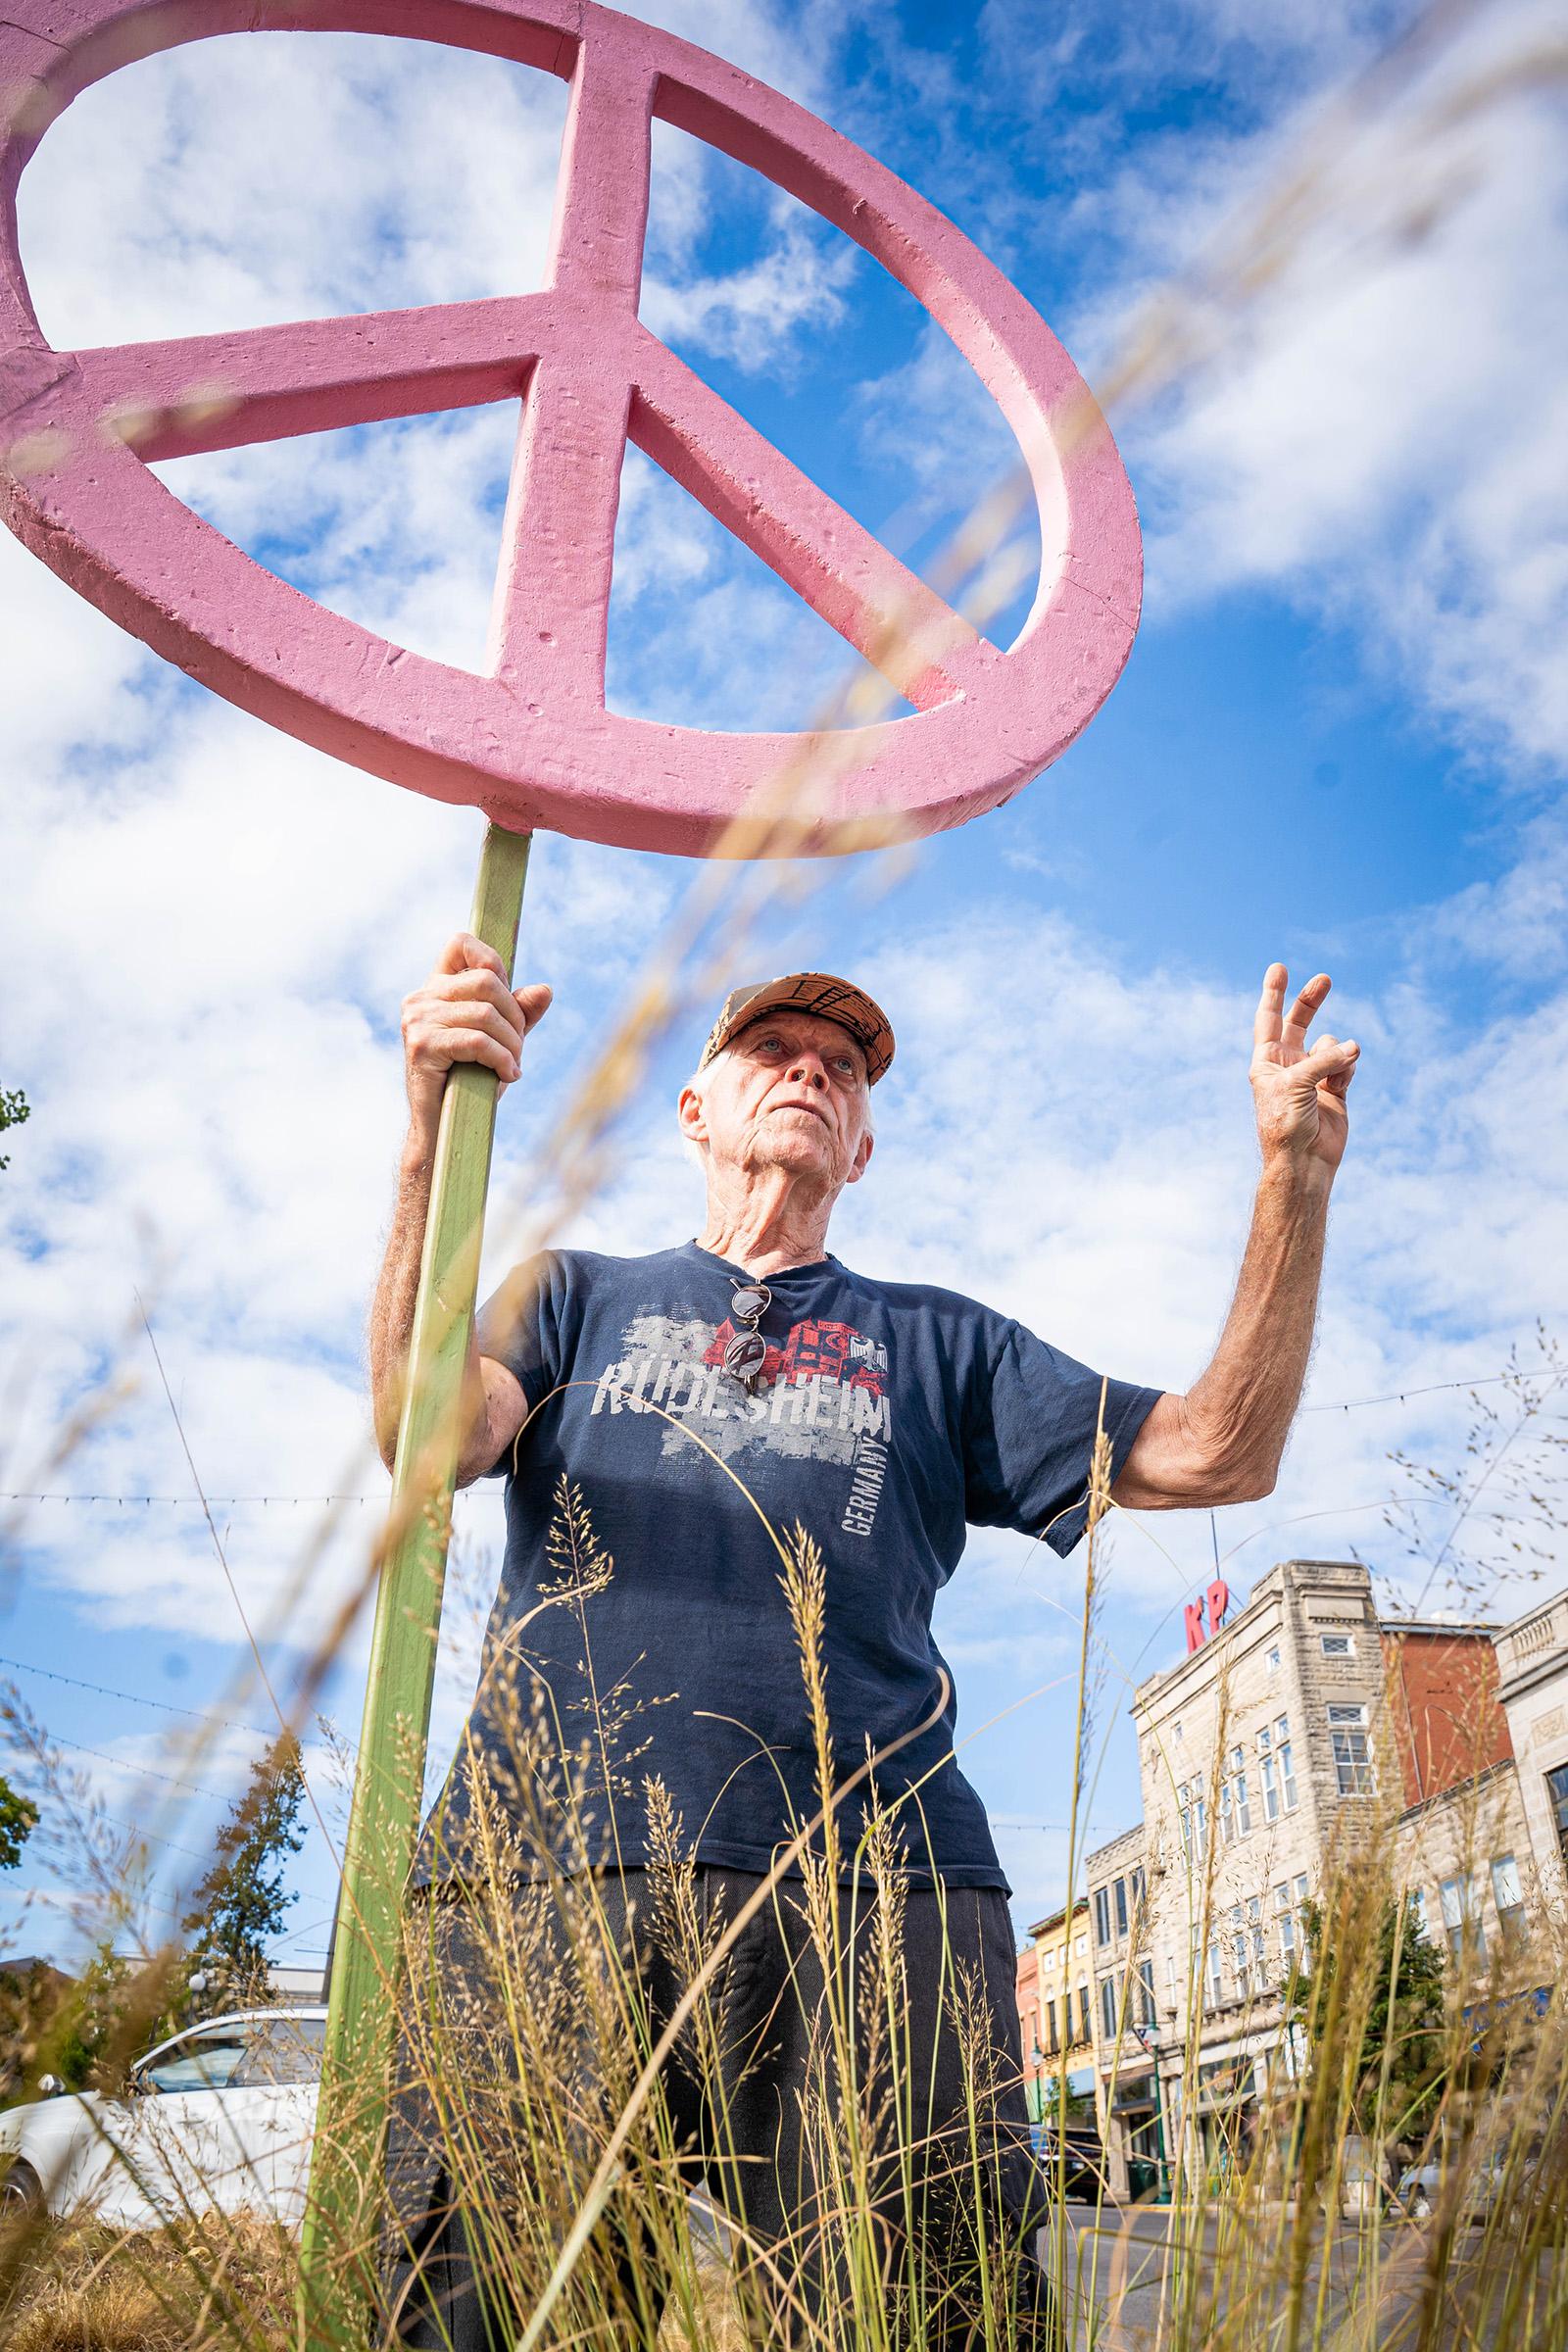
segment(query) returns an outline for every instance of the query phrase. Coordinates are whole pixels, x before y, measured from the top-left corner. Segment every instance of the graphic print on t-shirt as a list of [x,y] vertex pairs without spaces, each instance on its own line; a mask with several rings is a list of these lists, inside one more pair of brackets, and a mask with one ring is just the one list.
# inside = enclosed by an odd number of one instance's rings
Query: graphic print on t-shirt
[[720,1326],[648,1311],[633,1318],[621,1334],[622,1354],[603,1368],[596,1385],[591,1414],[657,1411],[674,1417],[665,1429],[661,1452],[668,1459],[690,1450],[683,1428],[699,1429],[706,1445],[727,1460],[757,1450],[834,1465],[849,1474],[837,1519],[846,1534],[871,1534],[893,1440],[889,1348],[846,1323],[808,1317],[793,1325],[782,1348],[770,1342],[757,1389],[751,1393],[722,1369],[724,1349],[735,1329],[728,1317]]

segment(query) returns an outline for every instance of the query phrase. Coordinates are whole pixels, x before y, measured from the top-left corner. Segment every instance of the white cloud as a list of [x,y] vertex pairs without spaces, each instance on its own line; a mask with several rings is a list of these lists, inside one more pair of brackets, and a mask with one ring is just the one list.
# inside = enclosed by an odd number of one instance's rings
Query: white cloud
[[252,326],[295,318],[524,291],[542,278],[565,90],[554,77],[487,59],[375,37],[277,33],[239,34],[197,43],[131,66],[84,93],[47,134],[22,184],[19,209],[23,252],[45,331],[61,347]]
[[[1568,752],[1568,703],[1558,652],[1568,612],[1568,495],[1560,463],[1568,336],[1558,292],[1567,259],[1568,154],[1558,91],[1543,56],[1549,20],[1528,0],[1491,11],[1344,147],[1317,136],[1314,194],[1276,237],[1257,290],[1222,336],[1218,361],[1183,386],[1159,421],[1136,427],[1131,444],[1152,493],[1151,602],[1156,610],[1243,582],[1268,582],[1354,633],[1369,669],[1400,680],[1464,741],[1506,752],[1529,768]],[[1280,178],[1301,126],[1294,120],[1230,154],[1228,196],[1244,209]],[[1200,243],[1216,211],[1210,194],[1197,215],[1167,203],[1154,230],[1162,261],[1182,238]]]

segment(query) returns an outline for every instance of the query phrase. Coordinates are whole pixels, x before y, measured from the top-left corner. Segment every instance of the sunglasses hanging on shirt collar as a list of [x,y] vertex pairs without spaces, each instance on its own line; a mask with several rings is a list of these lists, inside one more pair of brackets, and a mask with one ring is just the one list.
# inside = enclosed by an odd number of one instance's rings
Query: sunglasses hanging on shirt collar
[[767,1352],[767,1346],[758,1327],[771,1300],[771,1292],[764,1283],[747,1280],[734,1286],[730,1315],[737,1328],[725,1348],[722,1368],[751,1393],[757,1389]]

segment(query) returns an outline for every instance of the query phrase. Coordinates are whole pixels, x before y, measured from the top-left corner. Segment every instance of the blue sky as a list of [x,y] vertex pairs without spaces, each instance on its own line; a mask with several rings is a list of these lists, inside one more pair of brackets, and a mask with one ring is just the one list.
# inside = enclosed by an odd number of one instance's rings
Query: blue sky
[[[1136,1815],[1129,1683],[1177,1654],[1181,1603],[1232,1546],[1236,1588],[1289,1551],[1366,1556],[1395,1599],[1421,1580],[1380,1505],[1402,1487],[1388,1453],[1457,1462],[1469,1415],[1463,1388],[1341,1414],[1324,1406],[1493,1374],[1563,1312],[1561,1167],[1568,1131],[1563,667],[1564,155],[1560,103],[1527,72],[1489,107],[1450,103],[1540,40],[1544,15],[1501,0],[1394,82],[1370,121],[1333,112],[1398,19],[1363,8],[894,8],[720,3],[654,12],[823,113],[941,205],[1021,286],[1101,383],[1159,287],[1186,282],[1304,154],[1326,159],[1259,294],[1177,313],[1213,329],[1206,361],[1113,416],[1147,530],[1146,618],[1123,681],[1080,743],[1015,802],[890,871],[856,864],[768,906],[736,976],[816,961],[863,976],[900,1027],[872,1176],[845,1201],[833,1245],[867,1270],[968,1288],[1114,1373],[1179,1387],[1200,1370],[1228,1298],[1254,1162],[1244,1080],[1251,1000],[1269,958],[1336,973],[1335,1027],[1364,1042],[1306,1418],[1267,1504],[1116,1528],[1109,1548],[1095,1826],[1108,1836]],[[354,1502],[321,1537],[312,1496],[383,1491],[366,1443],[361,1340],[400,1130],[396,1004],[466,910],[479,826],[285,743],[164,670],[8,542],[0,548],[0,648],[8,743],[0,1076],[34,1103],[0,1182],[0,1306],[8,1385],[5,1492],[176,1495],[177,1502],[17,1506],[0,1637],[21,1691],[112,1816],[163,1838],[142,1917],[154,1933],[268,1720],[238,1611],[284,1685],[358,1570],[374,1505]],[[224,39],[135,66],[81,99],[50,133],[21,189],[22,243],[45,329],[62,347],[513,290],[541,272],[564,93],[526,72],[381,40]],[[966,365],[865,256],[737,167],[661,133],[644,317],[693,366],[917,566],[1010,461],[1008,436]],[[461,662],[479,651],[514,418],[497,409],[166,466],[165,479],[265,563],[394,638]],[[616,707],[710,726],[804,723],[845,667],[839,643],[649,465],[633,458],[623,485],[609,690]],[[994,1535],[976,1540],[938,1619],[959,1684],[965,1763],[995,1812],[1021,1921],[1059,1898],[1081,1565]],[[491,1265],[518,1247],[554,1117],[694,877],[690,866],[542,839],[529,887],[524,960],[559,996],[502,1123]],[[668,1109],[705,1021],[669,1038],[567,1240],[636,1250],[693,1232],[700,1211]],[[439,1687],[437,1743],[459,1722],[500,1525],[490,1492],[466,1502]],[[43,1838],[0,1894],[0,1941],[68,1952],[83,1931]],[[301,1860],[295,1947],[320,1950],[342,1788],[313,1743],[321,1818]],[[218,1561],[134,1304],[145,1299],[193,1456],[216,1506],[229,1573]],[[1535,1589],[1500,1577],[1501,1531],[1458,1604],[1506,1614]],[[356,1732],[363,1640],[325,1695],[340,1731]],[[58,1466],[53,1436],[90,1398],[104,1407]]]

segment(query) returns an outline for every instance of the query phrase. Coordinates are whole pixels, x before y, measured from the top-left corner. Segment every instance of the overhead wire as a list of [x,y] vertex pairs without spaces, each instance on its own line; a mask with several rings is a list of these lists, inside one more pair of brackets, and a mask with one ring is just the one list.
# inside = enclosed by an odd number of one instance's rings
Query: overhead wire
[[[42,1492],[37,1494],[0,1492],[0,1502],[104,1503],[146,1506],[202,1507],[202,1496],[193,1494],[175,1494]],[[206,1499],[210,1505],[228,1507],[251,1505],[290,1507],[343,1504],[389,1503],[390,1495],[318,1494],[276,1495],[254,1494],[250,1495],[210,1495]]]
[[46,1735],[48,1744],[89,1756],[118,1770],[135,1777],[156,1780],[171,1787],[225,1804],[233,1802],[233,1792],[222,1793],[168,1774],[146,1765],[137,1764],[51,1732]]
[[78,1678],[29,1662],[0,1655],[0,1667],[39,1677],[95,1694],[113,1697],[136,1705],[263,1739],[269,1739],[273,1736],[263,1728],[214,1716],[206,1711],[180,1706],[174,1703]]

